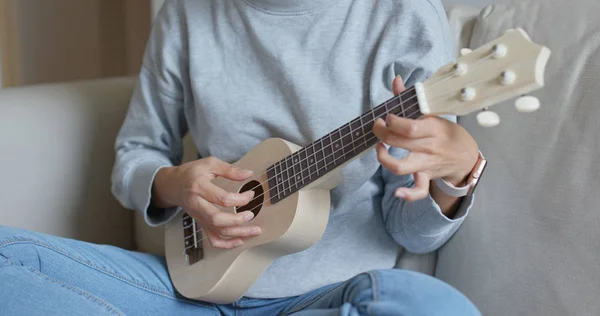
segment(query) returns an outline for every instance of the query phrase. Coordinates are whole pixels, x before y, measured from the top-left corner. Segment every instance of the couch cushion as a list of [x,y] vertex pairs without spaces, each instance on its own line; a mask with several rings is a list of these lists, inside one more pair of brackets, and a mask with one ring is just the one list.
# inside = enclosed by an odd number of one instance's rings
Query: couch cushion
[[538,112],[528,115],[519,114],[509,102],[494,108],[503,120],[499,128],[485,129],[478,126],[473,115],[461,118],[459,122],[471,132],[490,161],[489,166],[478,190],[474,208],[465,224],[439,254],[436,275],[462,291],[477,304],[485,315],[597,315],[600,310],[600,250],[600,142],[598,138],[600,134],[600,50],[600,2],[596,0],[565,1],[561,0],[537,0],[533,1],[515,1],[508,5],[494,5],[483,10],[475,26],[470,47],[475,48],[499,36],[508,28],[523,27],[535,41],[549,47],[553,52],[546,75],[546,88],[533,94],[541,98],[542,107]]
[[127,248],[134,248],[132,212],[123,209],[113,197],[110,190],[110,178],[114,157],[114,139],[122,123],[135,83],[135,78],[113,78],[107,79],[39,85],[0,90],[0,176],[0,225],[8,225],[96,243],[104,243]]

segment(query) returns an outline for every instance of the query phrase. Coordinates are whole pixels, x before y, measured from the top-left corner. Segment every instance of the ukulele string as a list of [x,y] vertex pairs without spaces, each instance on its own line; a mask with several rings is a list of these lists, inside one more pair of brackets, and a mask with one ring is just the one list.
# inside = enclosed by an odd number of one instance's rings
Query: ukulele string
[[[333,152],[329,155],[318,161],[320,162],[325,160],[326,158],[331,156],[338,152],[344,148],[350,145],[351,144],[349,144]],[[316,172],[317,173],[324,167],[325,167],[329,164],[325,164],[323,167],[319,168],[314,172],[312,172],[308,175],[309,177]],[[248,204],[258,198],[264,195],[264,191],[263,193],[253,198]],[[372,141],[372,140],[377,138],[377,136],[374,136],[365,141],[367,142]],[[262,203],[258,205],[249,210],[250,211],[254,211],[257,207],[261,207]],[[197,233],[201,232],[204,228],[200,228],[200,229],[195,232]],[[418,110],[410,114],[411,115],[418,113]],[[412,104],[410,108],[414,108],[414,104],[413,105]],[[193,236],[194,235],[189,236],[185,238],[189,238]],[[267,201],[271,202],[271,198]],[[263,184],[267,182],[268,180],[264,182],[263,183]]]

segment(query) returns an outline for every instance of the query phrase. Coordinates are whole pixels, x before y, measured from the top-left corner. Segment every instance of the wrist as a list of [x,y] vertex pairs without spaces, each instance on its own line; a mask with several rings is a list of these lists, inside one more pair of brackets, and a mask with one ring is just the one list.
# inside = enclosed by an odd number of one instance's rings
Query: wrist
[[158,208],[170,208],[176,206],[177,204],[175,201],[172,190],[175,186],[173,185],[175,180],[176,174],[176,167],[167,167],[159,169],[156,174],[154,180],[152,188],[152,196],[151,201],[152,205]]
[[[433,181],[439,189],[447,195],[455,197],[471,196],[474,192],[481,177],[487,165],[487,161],[485,157],[478,150],[478,157],[475,164],[468,175],[467,180],[460,184],[455,184],[451,183],[444,178],[438,178],[433,180]],[[450,180],[459,181],[458,178],[448,179]]]
[[479,156],[479,151],[476,149],[474,154],[469,155],[467,159],[464,159],[465,163],[464,163],[462,168],[461,168],[456,172],[442,179],[446,181],[457,187],[460,187],[466,185],[469,178],[472,173],[474,168],[477,163]]

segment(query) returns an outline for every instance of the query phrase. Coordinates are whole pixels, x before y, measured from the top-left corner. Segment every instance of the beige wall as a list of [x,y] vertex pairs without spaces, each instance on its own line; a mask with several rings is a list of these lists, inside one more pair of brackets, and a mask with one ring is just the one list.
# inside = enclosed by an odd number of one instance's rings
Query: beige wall
[[3,58],[4,64],[10,63],[15,66],[11,78],[4,78],[5,83],[21,85],[72,80],[137,74],[150,26],[150,0],[0,0],[9,4],[9,10],[14,13],[11,30],[15,40],[10,49],[12,58]]

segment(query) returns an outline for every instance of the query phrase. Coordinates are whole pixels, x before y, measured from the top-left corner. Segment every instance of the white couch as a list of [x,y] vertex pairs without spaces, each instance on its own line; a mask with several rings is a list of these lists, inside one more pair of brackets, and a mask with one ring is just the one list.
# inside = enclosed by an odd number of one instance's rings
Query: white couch
[[[503,123],[495,129],[484,129],[477,126],[472,115],[460,119],[460,123],[471,132],[490,161],[485,177],[478,189],[476,203],[470,217],[456,235],[437,255],[419,256],[405,254],[398,266],[432,273],[461,290],[487,315],[600,315],[600,195],[596,192],[600,186],[600,107],[600,22],[596,21],[600,6],[598,0],[582,0],[571,2],[556,0],[515,1],[513,5],[492,5],[481,11],[464,7],[448,10],[458,47],[474,48],[500,35],[503,30],[518,26],[528,31],[534,40],[550,47],[553,53],[547,75],[547,89],[535,93],[544,104],[541,110],[529,116],[520,115],[507,103],[493,108],[503,117]],[[148,252],[162,252],[162,228],[148,228],[138,216],[121,208],[110,194],[110,173],[114,158],[113,141],[122,121],[136,78],[113,78],[108,79],[8,89],[0,92],[0,217],[0,223],[98,243],[105,243]],[[186,153],[193,159],[193,146],[188,140]]]

